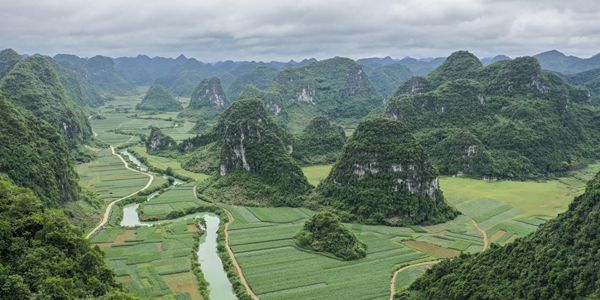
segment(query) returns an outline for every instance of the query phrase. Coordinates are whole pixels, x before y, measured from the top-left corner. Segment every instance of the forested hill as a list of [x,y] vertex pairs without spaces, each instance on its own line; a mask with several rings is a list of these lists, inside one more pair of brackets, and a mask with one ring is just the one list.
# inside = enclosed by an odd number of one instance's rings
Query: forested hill
[[600,219],[600,173],[588,183],[585,193],[574,200],[567,212],[561,214],[555,219],[541,226],[539,230],[528,236],[502,247],[492,245],[491,249],[480,254],[464,255],[452,260],[442,262],[431,269],[414,283],[409,290],[396,298],[401,299],[600,299]]
[[600,124],[599,120],[600,110],[589,102],[587,91],[572,86],[556,74],[543,71],[536,59],[529,57],[497,62],[486,67],[473,55],[465,51],[460,51],[453,54],[426,78],[416,77],[403,84],[388,103],[385,110],[386,114],[404,122],[422,142],[434,163],[443,174],[466,174],[470,176],[513,178],[540,177],[565,172],[581,166],[596,158],[599,150],[598,143]]
[[[77,228],[70,224],[62,212],[45,209],[31,191],[17,187],[5,180],[0,180],[0,299],[133,299],[133,297],[125,293],[121,285],[116,282],[114,275],[103,259],[103,254],[97,247],[93,249]],[[0,112],[4,112],[4,106]]]
[[65,135],[68,146],[72,149],[89,140],[92,134],[91,128],[81,107],[74,102],[63,86],[58,75],[53,66],[53,62],[51,58],[38,55],[20,59],[0,81],[0,89],[17,104],[29,111],[37,117],[47,121]]
[[77,175],[73,169],[69,156],[69,152],[64,137],[56,128],[45,121],[34,116],[0,93],[0,149],[0,177],[6,176],[19,186],[30,188],[42,201],[47,206],[57,206],[66,201],[72,201],[78,199],[79,189],[77,179]]

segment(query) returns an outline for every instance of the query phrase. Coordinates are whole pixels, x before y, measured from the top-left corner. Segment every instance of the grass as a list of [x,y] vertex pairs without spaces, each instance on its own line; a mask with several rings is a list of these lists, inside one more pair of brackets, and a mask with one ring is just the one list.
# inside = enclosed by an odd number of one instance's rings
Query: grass
[[169,300],[188,299],[197,300],[202,299],[196,279],[191,269],[191,254],[196,232],[189,225],[194,223],[192,217],[150,227],[140,227],[133,229],[125,229],[118,227],[110,227],[103,230],[93,238],[92,242],[97,243],[106,255],[105,259],[116,274],[118,279],[130,292],[143,299],[160,299]]
[[311,185],[315,186],[319,185],[320,182],[327,177],[332,167],[332,165],[313,165],[315,166],[311,166],[303,167],[302,169],[308,181]]

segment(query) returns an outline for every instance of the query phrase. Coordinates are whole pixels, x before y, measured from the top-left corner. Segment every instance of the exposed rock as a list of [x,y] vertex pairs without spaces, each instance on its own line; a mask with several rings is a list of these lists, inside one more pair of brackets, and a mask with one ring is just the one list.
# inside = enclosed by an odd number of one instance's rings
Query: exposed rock
[[146,151],[151,154],[156,153],[163,151],[175,149],[177,146],[176,141],[172,138],[162,133],[161,129],[152,126],[149,137],[146,140]]
[[216,77],[211,77],[203,80],[197,85],[192,94],[189,105],[189,109],[200,109],[206,107],[208,107],[220,110],[224,110],[228,106],[228,102],[222,87],[220,79]]
[[439,188],[438,176],[421,146],[401,122],[387,119],[375,119],[361,122],[351,138],[347,142],[342,155],[327,178],[317,190],[325,198],[324,203],[330,204],[337,208],[351,212],[360,221],[372,223],[386,223],[392,225],[425,224],[444,222],[456,216],[456,211],[447,205]]

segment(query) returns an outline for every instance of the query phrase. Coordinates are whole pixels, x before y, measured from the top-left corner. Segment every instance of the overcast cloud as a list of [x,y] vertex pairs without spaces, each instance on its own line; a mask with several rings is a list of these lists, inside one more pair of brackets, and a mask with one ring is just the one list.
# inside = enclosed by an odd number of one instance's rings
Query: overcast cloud
[[100,54],[111,56],[133,56],[141,53],[153,56],[176,56],[182,53],[203,61],[232,60],[285,60],[312,57],[321,58],[343,56],[354,58],[390,55],[394,57],[414,56],[419,57],[445,56],[454,50],[466,49],[481,57],[499,54],[514,56],[529,55],[548,50],[557,49],[567,54],[587,57],[600,52],[600,1],[594,0],[528,0],[364,0],[236,0],[95,0],[0,0],[0,48],[12,48],[22,53],[39,53],[51,55],[58,53],[72,53],[84,56]]

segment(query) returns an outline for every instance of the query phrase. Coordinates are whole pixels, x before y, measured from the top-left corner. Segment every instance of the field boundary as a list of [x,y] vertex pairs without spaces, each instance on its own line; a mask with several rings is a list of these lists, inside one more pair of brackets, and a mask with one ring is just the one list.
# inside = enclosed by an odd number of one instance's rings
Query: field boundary
[[114,205],[119,202],[134,196],[150,187],[154,180],[154,176],[152,174],[137,170],[129,167],[129,166],[125,159],[115,151],[115,148],[110,144],[111,153],[116,156],[121,160],[124,165],[126,169],[142,174],[149,177],[149,179],[146,185],[140,189],[131,194],[121,198],[114,200],[108,204],[106,208],[104,213],[103,218],[99,224],[86,235],[87,240],[88,239],[104,226],[105,226],[108,221],[110,217],[110,214]]
[[478,223],[473,219],[472,218],[472,223],[477,230],[482,234],[483,238],[483,247],[482,251],[484,251],[489,248],[489,241],[488,236],[486,231],[480,227]]
[[434,260],[432,261],[427,261],[413,264],[405,266],[399,269],[394,272],[390,283],[390,295],[389,299],[392,300],[394,299],[395,291],[395,282],[397,278],[397,275],[401,272],[415,267],[422,266],[437,264],[443,260]]

